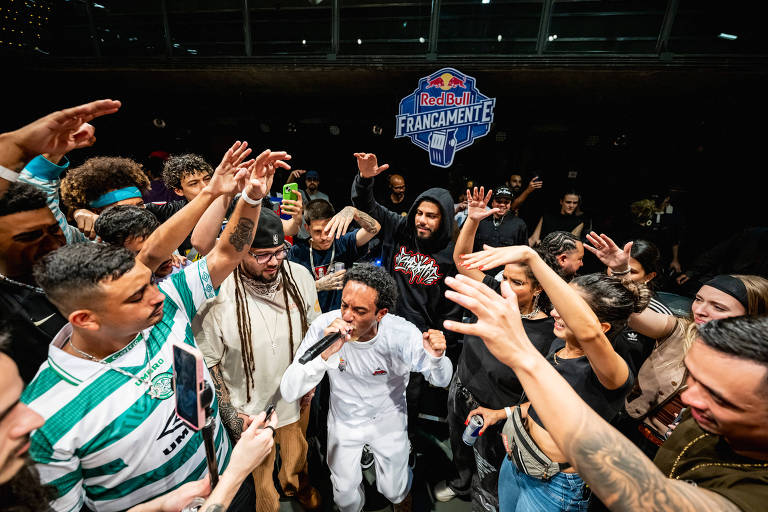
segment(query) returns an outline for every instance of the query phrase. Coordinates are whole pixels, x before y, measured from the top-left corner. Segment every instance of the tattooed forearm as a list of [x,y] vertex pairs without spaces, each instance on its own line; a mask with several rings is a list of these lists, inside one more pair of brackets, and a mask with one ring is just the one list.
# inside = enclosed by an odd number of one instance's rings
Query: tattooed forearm
[[616,430],[600,419],[591,410],[583,411],[578,421],[573,421],[574,429],[563,447],[566,455],[593,491],[611,511],[670,510],[677,512],[728,511],[736,512],[740,509],[720,495],[682,481],[669,479],[637,448]]
[[236,442],[239,438],[242,432],[244,423],[242,418],[240,418],[231,403],[230,394],[221,374],[219,366],[215,365],[209,369],[218,401],[219,408],[219,412],[222,422],[227,429],[233,441]]
[[229,237],[230,244],[234,247],[237,252],[242,252],[243,248],[251,242],[253,230],[255,224],[251,219],[245,218],[240,218],[237,224]]
[[369,215],[361,211],[357,210],[357,214],[356,219],[359,225],[367,232],[375,235],[380,230],[380,226],[379,222]]

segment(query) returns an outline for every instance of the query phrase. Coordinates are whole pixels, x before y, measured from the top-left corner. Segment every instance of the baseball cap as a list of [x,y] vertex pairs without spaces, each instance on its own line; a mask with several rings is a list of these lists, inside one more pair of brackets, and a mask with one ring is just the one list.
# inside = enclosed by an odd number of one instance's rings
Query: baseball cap
[[307,172],[305,176],[305,179],[314,179],[319,180],[319,174],[318,172],[314,170],[311,170]]
[[513,195],[510,189],[506,186],[500,186],[495,189],[493,196],[495,198],[500,198],[504,197],[512,199]]

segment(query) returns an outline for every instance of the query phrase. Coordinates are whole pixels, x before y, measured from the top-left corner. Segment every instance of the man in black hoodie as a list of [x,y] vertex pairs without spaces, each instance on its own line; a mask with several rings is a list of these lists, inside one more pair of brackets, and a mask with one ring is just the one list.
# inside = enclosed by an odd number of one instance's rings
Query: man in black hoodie
[[[406,218],[385,208],[375,201],[373,191],[373,177],[387,169],[389,164],[378,166],[375,154],[356,153],[359,172],[352,184],[352,203],[357,209],[370,215],[382,225],[378,236],[382,244],[382,265],[394,276],[398,289],[398,299],[395,313],[413,323],[423,332],[433,329],[442,331],[442,322],[447,319],[461,321],[462,313],[460,307],[445,298],[445,276],[455,276],[456,269],[453,259],[454,203],[449,191],[442,188],[431,188],[419,195],[413,203]],[[408,421],[411,433],[417,419],[419,399],[424,380],[420,374],[411,374],[408,390]],[[446,338],[448,346],[447,353],[452,360],[456,360],[455,348],[459,337]]]

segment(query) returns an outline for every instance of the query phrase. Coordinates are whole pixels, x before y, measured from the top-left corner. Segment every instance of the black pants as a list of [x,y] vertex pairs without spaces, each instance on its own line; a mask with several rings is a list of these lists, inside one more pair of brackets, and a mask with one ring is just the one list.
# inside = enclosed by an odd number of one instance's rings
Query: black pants
[[466,419],[469,412],[480,405],[460,383],[455,373],[449,389],[448,402],[448,426],[456,476],[447,481],[448,486],[458,494],[462,495],[471,494],[473,512],[494,512],[498,510],[498,475],[505,453],[504,447],[500,436],[503,425],[501,422],[490,427],[478,438],[473,446],[466,445],[462,440]]

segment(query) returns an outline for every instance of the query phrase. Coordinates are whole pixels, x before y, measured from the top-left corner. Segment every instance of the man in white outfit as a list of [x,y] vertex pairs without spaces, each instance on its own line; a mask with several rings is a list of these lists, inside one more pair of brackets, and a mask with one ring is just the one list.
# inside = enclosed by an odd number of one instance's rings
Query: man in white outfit
[[[408,466],[409,446],[407,431],[407,412],[405,392],[411,372],[420,372],[434,386],[447,387],[452,376],[452,364],[444,355],[446,344],[443,333],[437,329],[421,333],[416,326],[401,317],[386,313],[395,306],[397,294],[393,278],[382,268],[367,264],[356,265],[345,274],[340,310],[327,312],[313,321],[293,361],[282,377],[281,394],[286,401],[298,400],[318,384],[327,371],[330,381],[330,412],[328,416],[328,460],[334,491],[334,499],[341,512],[360,512],[364,503],[360,459],[364,445],[369,445],[375,459],[377,490],[395,504],[403,502],[409,493],[411,482],[411,471]],[[304,365],[297,360],[322,337],[340,331],[342,336],[318,357]]]

